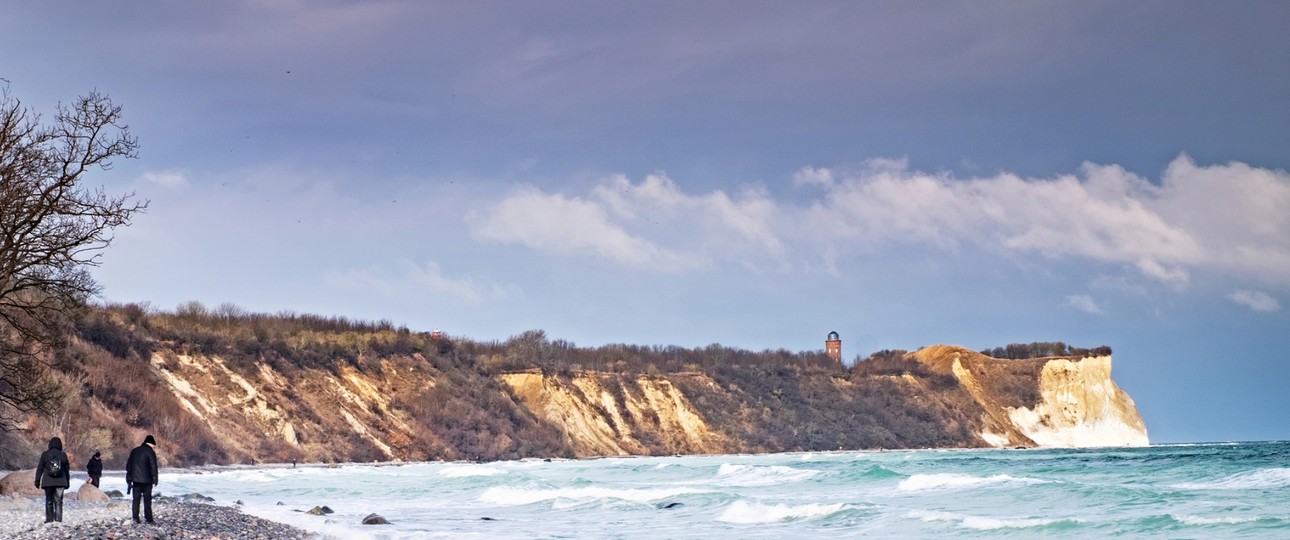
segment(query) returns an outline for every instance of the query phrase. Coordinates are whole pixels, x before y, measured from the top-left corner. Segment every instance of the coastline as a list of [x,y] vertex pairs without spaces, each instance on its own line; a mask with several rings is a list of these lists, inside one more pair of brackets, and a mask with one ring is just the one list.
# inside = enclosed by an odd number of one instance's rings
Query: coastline
[[246,514],[234,507],[194,502],[181,502],[164,496],[154,499],[153,507],[156,525],[134,524],[131,519],[130,500],[119,499],[103,502],[66,500],[64,504],[64,522],[44,524],[44,497],[2,497],[0,501],[0,538],[34,540],[100,538],[105,539],[260,539],[323,540],[327,537],[285,524]]

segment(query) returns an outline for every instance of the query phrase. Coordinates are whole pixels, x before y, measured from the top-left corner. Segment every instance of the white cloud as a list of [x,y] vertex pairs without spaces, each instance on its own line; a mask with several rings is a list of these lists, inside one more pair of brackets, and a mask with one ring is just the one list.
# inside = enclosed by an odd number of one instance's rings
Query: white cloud
[[1271,312],[1278,311],[1282,308],[1277,299],[1265,293],[1257,291],[1239,290],[1228,295],[1227,298],[1236,303],[1247,307],[1255,311],[1262,312]]
[[[482,215],[470,215],[474,234],[481,239],[506,243],[518,243],[536,250],[564,254],[587,254],[623,265],[665,272],[676,272],[704,266],[701,258],[662,248],[641,237],[632,235],[612,220],[604,204],[580,198],[546,194],[533,188],[520,188]],[[670,195],[665,187],[643,186],[646,198],[667,199]],[[633,212],[639,209],[627,208],[624,212]],[[666,206],[659,206],[660,211],[667,210]]]
[[146,172],[140,176],[140,180],[166,188],[176,188],[186,186],[188,183],[186,176],[176,171],[162,171],[158,172]]
[[1143,257],[1137,261],[1136,265],[1143,275],[1173,286],[1180,288],[1184,287],[1189,281],[1189,275],[1186,270],[1179,268],[1167,268],[1152,259],[1147,257]]
[[402,261],[403,273],[391,276],[386,272],[374,269],[356,269],[328,274],[324,279],[334,286],[350,289],[360,289],[391,298],[412,298],[428,296],[450,300],[469,305],[479,305],[491,300],[502,300],[511,295],[505,287],[480,283],[473,279],[446,276],[436,262],[428,260],[424,266],[419,266],[408,261]]
[[1068,295],[1066,305],[1091,314],[1100,314],[1104,312],[1089,295]]
[[806,167],[793,174],[793,184],[823,188],[816,198],[803,203],[777,199],[761,188],[748,188],[733,196],[726,192],[688,193],[665,175],[651,175],[635,184],[623,175],[611,176],[584,196],[548,193],[530,187],[519,189],[471,220],[477,238],[513,243],[552,253],[590,255],[623,265],[661,271],[682,271],[722,262],[754,267],[835,268],[838,260],[874,254],[897,244],[955,250],[971,247],[1017,256],[1065,261],[1089,261],[1131,269],[1147,280],[1178,289],[1186,288],[1193,273],[1204,269],[1290,288],[1290,176],[1285,171],[1261,169],[1238,163],[1200,167],[1184,154],[1172,162],[1157,185],[1118,166],[1086,164],[1076,174],[1047,179],[1025,178],[1006,173],[970,178],[908,170],[907,160],[869,160],[859,172],[842,176],[830,169]]
[[831,186],[835,183],[831,170],[826,168],[816,168],[808,166],[801,169],[794,173],[792,180],[792,184],[800,186],[812,185],[825,186]]

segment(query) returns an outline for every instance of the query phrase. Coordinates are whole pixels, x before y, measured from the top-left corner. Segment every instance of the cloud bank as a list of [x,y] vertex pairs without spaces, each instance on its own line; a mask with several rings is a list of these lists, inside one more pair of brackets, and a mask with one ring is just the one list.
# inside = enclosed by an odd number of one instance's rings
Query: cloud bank
[[675,273],[732,264],[761,269],[834,270],[839,259],[874,255],[893,246],[918,246],[943,250],[980,249],[994,253],[1064,261],[1090,261],[1124,266],[1152,281],[1180,289],[1187,286],[1194,271],[1208,270],[1282,287],[1290,286],[1290,176],[1285,171],[1256,168],[1241,163],[1201,166],[1183,154],[1170,163],[1157,184],[1115,165],[1084,164],[1077,173],[1050,178],[1023,178],[1009,173],[969,178],[910,170],[903,160],[873,160],[853,173],[806,166],[790,179],[792,188],[810,197],[777,198],[764,189],[748,188],[733,195],[720,190],[689,194],[666,175],[650,175],[636,184],[622,175],[608,178],[585,194],[547,193],[533,187],[520,187],[494,205],[469,217],[476,238],[561,255],[588,257],[639,270]]

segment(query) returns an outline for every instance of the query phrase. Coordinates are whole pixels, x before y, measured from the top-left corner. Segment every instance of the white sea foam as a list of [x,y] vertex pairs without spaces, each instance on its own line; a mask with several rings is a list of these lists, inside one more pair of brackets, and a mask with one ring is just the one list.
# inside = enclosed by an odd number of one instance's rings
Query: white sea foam
[[962,528],[977,530],[992,530],[1012,528],[1022,528],[1039,527],[1061,522],[1082,523],[1081,519],[1027,518],[1000,518],[964,515],[938,511],[913,510],[906,513],[904,516],[926,522],[945,521],[955,522]]
[[944,490],[969,488],[997,484],[1040,484],[1049,482],[1044,480],[1014,476],[1003,474],[984,477],[950,473],[943,473],[939,474],[916,474],[901,481],[897,486],[899,490],[904,491]]
[[947,521],[956,521],[962,519],[962,516],[946,512],[926,510],[912,510],[905,513],[905,517],[914,519],[918,519],[924,522]]
[[979,530],[990,530],[1010,528],[1022,528],[1039,527],[1065,521],[1078,523],[1083,521],[1076,519],[1070,520],[1039,518],[993,518],[969,516],[964,518],[961,524],[964,528]]
[[757,466],[725,463],[720,466],[717,473],[717,480],[721,485],[734,486],[757,486],[776,485],[803,480],[818,475],[819,471],[795,468],[781,465],[765,466]]
[[563,488],[541,489],[499,486],[486,489],[479,497],[477,501],[504,506],[517,506],[558,499],[566,499],[584,501],[600,499],[613,499],[640,502],[649,502],[685,494],[700,493],[705,491],[691,488],[618,489],[613,489],[591,486],[575,488]]
[[1182,483],[1173,485],[1176,489],[1197,490],[1205,490],[1209,489],[1222,490],[1272,489],[1290,487],[1290,468],[1269,468],[1235,474],[1215,481]]
[[484,476],[495,476],[505,472],[495,467],[471,466],[450,466],[440,470],[437,474],[442,477],[451,478],[477,477]]
[[742,501],[735,501],[717,517],[718,521],[747,524],[754,523],[770,523],[789,520],[799,520],[827,516],[838,512],[844,509],[845,505],[841,503],[829,504],[816,503],[797,505],[787,505],[781,504],[767,505]]
[[1182,515],[1170,514],[1170,518],[1180,523],[1187,525],[1199,526],[1225,524],[1233,524],[1254,522],[1261,518],[1255,517],[1237,517],[1231,516],[1214,518],[1190,515]]

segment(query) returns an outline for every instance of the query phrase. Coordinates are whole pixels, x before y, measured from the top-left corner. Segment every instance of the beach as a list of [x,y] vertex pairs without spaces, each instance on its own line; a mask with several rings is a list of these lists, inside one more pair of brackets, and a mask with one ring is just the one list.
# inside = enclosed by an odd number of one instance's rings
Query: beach
[[[225,466],[163,470],[161,486],[178,496],[159,497],[155,509],[158,526],[132,525],[128,499],[99,504],[68,500],[62,525],[43,525],[42,498],[0,499],[0,538],[174,538],[332,538],[386,540],[437,538],[531,539],[540,538],[657,540],[747,538],[785,539],[1046,537],[1075,539],[1116,536],[1139,538],[1286,538],[1290,530],[1290,468],[1286,464],[1290,441],[1154,445],[1150,447],[1010,450],[1002,449],[857,451],[501,461],[495,462],[422,462],[320,466]],[[116,470],[104,477],[109,491],[124,481]],[[375,512],[389,521],[376,526],[362,523]]]
[[233,507],[158,498],[153,507],[156,524],[133,524],[129,499],[117,499],[107,502],[66,500],[64,504],[64,522],[44,524],[44,497],[0,497],[0,538],[21,540],[92,539],[285,539],[291,540],[322,539],[326,537],[283,524],[248,515]]

